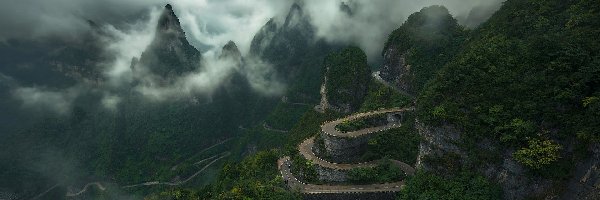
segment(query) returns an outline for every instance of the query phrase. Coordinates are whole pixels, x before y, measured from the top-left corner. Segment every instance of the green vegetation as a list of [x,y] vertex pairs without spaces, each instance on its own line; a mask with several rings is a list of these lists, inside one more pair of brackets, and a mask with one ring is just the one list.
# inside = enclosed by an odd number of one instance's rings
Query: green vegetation
[[367,95],[369,83],[371,80],[371,75],[370,68],[367,63],[367,57],[361,49],[357,47],[348,47],[337,53],[331,53],[325,58],[324,65],[324,72],[326,79],[327,97],[330,104],[335,105],[341,105],[348,104],[351,111],[358,110],[363,102],[366,95]]
[[416,175],[412,177],[409,177],[405,189],[400,192],[399,199],[403,200],[426,199],[464,200],[497,199],[502,199],[502,190],[497,186],[489,182],[485,177],[476,175],[469,172],[461,172],[452,178],[438,176],[434,174],[421,171],[417,171]]
[[277,161],[282,155],[272,149],[271,151],[262,151],[252,156],[246,158],[241,162],[237,164],[230,163],[225,165],[219,174],[218,181],[198,191],[181,189],[173,189],[149,196],[148,199],[228,199],[300,199],[299,194],[295,194],[287,190],[276,166]]
[[336,126],[335,128],[339,131],[344,133],[349,132],[360,130],[367,128],[381,126],[385,125],[388,123],[387,118],[387,114],[379,114],[377,115],[371,116],[354,120],[350,120],[344,121]]
[[378,166],[370,168],[357,168],[353,169],[348,172],[348,178],[351,183],[358,184],[388,183],[402,180],[407,176],[399,167],[395,165],[388,159],[383,159]]
[[313,108],[309,105],[296,105],[288,103],[282,103],[284,102],[278,104],[275,108],[269,115],[265,121],[270,127],[281,130],[290,130],[305,112]]
[[365,160],[365,161],[378,159],[387,157],[388,158],[398,160],[406,163],[412,165],[416,163],[421,137],[418,134],[414,126],[414,120],[415,118],[413,113],[406,113],[401,127],[385,131],[376,135],[376,136],[369,141],[367,151],[361,160]]
[[409,75],[406,81],[410,83],[409,93],[419,93],[425,85],[435,74],[440,69],[457,54],[464,44],[468,34],[449,13],[445,7],[441,6],[431,6],[422,9],[421,11],[410,15],[401,27],[391,33],[388,40],[385,45],[384,52],[390,48],[395,48],[398,53],[398,57],[405,54],[407,64],[410,65]]
[[[502,199],[501,189],[473,170],[478,164],[496,162],[504,150],[515,150],[513,158],[531,169],[529,174],[563,180],[575,162],[585,156],[572,156],[564,150],[575,144],[575,150],[585,152],[587,145],[599,142],[600,116],[600,53],[600,29],[599,4],[593,0],[569,1],[508,0],[500,11],[478,29],[469,33],[458,25],[445,8],[436,6],[426,8],[410,16],[403,26],[391,34],[385,49],[393,47],[406,56],[406,60],[412,70],[408,80],[414,86],[409,92],[418,94],[416,118],[428,125],[454,124],[464,132],[458,145],[466,151],[470,165],[466,166],[460,154],[449,153],[439,157],[432,156],[423,158],[431,165],[445,168],[451,173],[442,175],[420,171],[413,177],[408,177],[407,186],[399,195],[399,199]],[[273,151],[262,151],[240,162],[226,165],[217,181],[199,192],[181,190],[170,192],[176,195],[190,195],[197,198],[265,198],[270,199],[299,197],[286,191],[274,164],[279,156],[292,155],[293,163],[299,163],[295,173],[303,174],[305,180],[315,180],[314,166],[297,154],[297,144],[318,132],[323,121],[340,117],[337,113],[321,114],[310,110],[298,118],[300,112],[282,106],[269,119],[275,126],[291,128],[287,138],[279,138],[268,143],[281,143],[284,148],[281,154]],[[368,111],[380,108],[403,107],[410,105],[411,99],[377,83],[364,84],[372,81],[363,54],[356,47],[329,55],[325,62],[329,99],[350,104],[353,108]],[[410,163],[415,163],[420,137],[416,134],[414,124],[406,123],[403,127],[383,133],[370,140],[366,159],[386,157]],[[386,169],[369,168],[351,171],[351,179],[357,182],[388,181],[403,176],[390,166]],[[318,90],[317,84],[299,85],[294,90],[315,94]],[[496,149],[483,151],[476,142],[489,139],[491,145],[499,145]],[[294,92],[293,98],[314,100],[310,95]],[[363,126],[358,121],[345,127],[351,130]],[[293,56],[282,60],[302,58],[308,64],[309,57]],[[316,76],[305,74],[298,76],[313,80]],[[282,116],[288,112],[294,113],[295,117]],[[275,147],[279,145],[261,145],[265,148]],[[565,142],[577,138],[573,145]],[[265,190],[274,194],[267,197]],[[416,117],[408,115],[408,121]]]
[[600,61],[600,28],[600,15],[597,11],[600,7],[597,1],[590,0],[574,1],[528,1],[507,1],[502,8],[489,21],[473,32],[471,38],[465,47],[452,61],[448,63],[428,85],[418,99],[419,119],[429,124],[451,123],[464,128],[466,141],[484,138],[494,138],[505,146],[521,150],[513,155],[518,161],[535,170],[544,170],[562,159],[571,160],[566,163],[577,163],[574,156],[557,156],[566,153],[559,145],[536,142],[559,138],[563,141],[568,138],[578,138],[577,143],[589,144],[597,140],[600,128],[598,120],[598,98],[600,94],[600,77],[598,68]]
[[551,164],[556,161],[560,158],[559,153],[561,146],[557,144],[550,140],[541,141],[537,139],[533,139],[529,141],[529,146],[516,151],[513,155],[516,160],[524,165],[534,169],[540,169],[544,166]]
[[308,183],[318,184],[319,183],[318,176],[315,166],[312,162],[311,160],[308,160],[298,153],[296,153],[291,156],[291,160],[293,164],[292,168],[292,172],[296,177],[297,178],[303,182]]
[[411,98],[407,96],[400,93],[394,89],[386,86],[374,80],[370,81],[369,91],[365,98],[364,102],[360,108],[360,112],[366,112],[376,110],[382,108],[393,108],[397,107],[400,108],[409,106],[412,102]]
[[[313,182],[317,182],[315,168],[310,162],[298,154],[297,145],[305,139],[319,132],[320,126],[324,121],[340,117],[335,113],[329,113],[323,114],[310,110],[305,113],[287,134],[277,133],[269,133],[260,127],[254,128],[247,131],[246,137],[242,137],[241,142],[238,148],[242,147],[251,142],[255,143],[259,153],[246,156],[243,161],[228,163],[221,170],[216,180],[211,184],[201,189],[173,189],[150,195],[146,198],[153,199],[299,199],[300,195],[287,190],[277,168],[276,163],[277,159],[285,155],[291,155],[291,159],[294,164],[292,169],[297,177]],[[270,148],[283,148],[283,154],[276,150],[266,150]]]

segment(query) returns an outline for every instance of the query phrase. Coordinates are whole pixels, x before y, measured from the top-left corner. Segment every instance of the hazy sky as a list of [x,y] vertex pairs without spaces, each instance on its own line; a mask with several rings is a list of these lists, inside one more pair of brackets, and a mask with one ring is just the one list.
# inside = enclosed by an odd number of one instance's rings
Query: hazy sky
[[[272,17],[284,17],[294,0],[98,0],[4,0],[0,10],[0,42],[11,38],[44,40],[51,36],[74,37],[89,29],[86,20],[95,21],[110,37],[105,40],[105,51],[114,54],[116,59],[97,64],[102,68],[109,87],[118,87],[129,82],[133,76],[130,68],[131,58],[140,56],[153,38],[158,16],[166,3],[172,4],[190,43],[203,52],[203,58],[206,65],[202,71],[197,71],[181,77],[171,85],[164,87],[139,86],[136,90],[151,99],[158,100],[170,99],[174,96],[187,96],[199,93],[210,93],[223,82],[224,78],[237,69],[231,62],[217,60],[221,47],[231,40],[235,42],[243,54],[247,53],[254,34]],[[389,33],[400,26],[410,14],[430,5],[445,5],[461,22],[472,23],[482,19],[466,19],[473,8],[486,11],[495,11],[501,4],[502,0],[371,0],[367,1],[343,0],[353,8],[354,15],[349,18],[339,11],[341,0],[304,0],[303,4],[317,30],[317,36],[330,41],[358,45],[367,53],[370,61],[380,59],[380,53]],[[24,87],[14,89],[13,96],[22,100],[24,105],[54,106],[56,112],[66,112],[79,93],[88,89],[86,85],[75,85],[69,88]],[[259,61],[253,61],[254,65],[247,68],[252,86],[266,94],[275,94],[282,91],[283,85],[263,78],[260,74],[269,74],[270,64]],[[108,108],[114,108],[121,98],[107,90],[102,103]]]

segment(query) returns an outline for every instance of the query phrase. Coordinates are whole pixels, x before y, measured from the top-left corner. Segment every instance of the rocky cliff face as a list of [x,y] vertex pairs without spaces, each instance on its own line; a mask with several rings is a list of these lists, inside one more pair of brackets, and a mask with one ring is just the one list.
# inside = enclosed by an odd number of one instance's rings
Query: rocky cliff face
[[[533,175],[521,164],[514,160],[512,156],[514,149],[500,149],[499,145],[486,140],[479,143],[475,151],[490,152],[500,152],[501,157],[500,162],[496,163],[486,162],[475,167],[478,172],[484,175],[489,179],[497,183],[502,187],[505,199],[525,199],[533,197],[537,198],[566,199],[598,199],[600,196],[600,145],[595,145],[592,150],[595,154],[583,162],[579,163],[573,171],[573,177],[569,179],[567,184],[550,180],[537,175]],[[457,169],[463,166],[473,166],[473,161],[465,148],[461,145],[463,131],[452,125],[444,125],[435,127],[426,125],[417,121],[416,125],[418,132],[423,138],[419,148],[419,153],[416,164],[418,168],[443,174],[448,174]]]
[[[455,126],[451,125],[445,125],[436,127],[428,126],[417,121],[416,125],[418,133],[424,138],[419,147],[419,154],[417,160],[417,167],[426,170],[436,172],[440,174],[452,174],[464,166],[473,166],[475,161],[470,160],[471,156],[463,146],[462,139],[463,132]],[[502,152],[501,163],[485,163],[474,168],[480,173],[484,174],[487,178],[496,182],[502,187],[505,199],[522,199],[544,195],[552,186],[552,182],[545,179],[528,175],[523,166],[515,161],[512,157],[513,150],[499,150],[496,145],[488,141],[481,141],[476,151],[485,151],[483,152],[496,151]]]
[[566,191],[562,196],[561,194],[561,199],[576,199],[589,200],[600,199],[600,144],[596,144],[591,147],[590,151],[594,153],[590,158],[582,162],[577,164],[573,174],[573,178],[569,179],[567,186]]
[[411,78],[411,72],[410,65],[406,62],[406,58],[407,52],[401,52],[397,47],[391,47],[386,49],[384,53],[384,63],[380,72],[380,75],[382,79],[392,84],[396,87],[404,91],[412,91],[410,76]]
[[168,79],[169,77],[176,76],[193,71],[200,67],[201,53],[190,44],[187,40],[184,32],[177,17],[172,9],[171,5],[167,4],[164,9],[159,19],[154,39],[152,42],[142,54],[136,67],[134,68],[138,69],[142,68],[164,80]]
[[381,78],[400,89],[412,94],[417,94],[425,84],[440,69],[447,63],[462,45],[465,33],[463,29],[452,16],[445,7],[439,6],[432,6],[424,8],[418,12],[411,15],[403,25],[391,33],[386,43],[382,53],[385,60],[380,72]]
[[314,28],[310,22],[310,18],[299,4],[293,4],[288,13],[283,24],[280,24],[274,19],[269,20],[259,31],[254,37],[251,43],[249,55],[276,65],[276,69],[279,75],[287,79],[292,78],[297,73],[298,69],[293,68],[294,64],[300,63],[302,58],[307,54],[315,42],[315,32]]
[[367,62],[366,56],[362,50],[357,47],[349,47],[339,52],[329,54],[324,63],[324,79],[321,88],[321,103],[317,109],[323,111],[328,109],[343,113],[350,113],[358,110],[363,102],[368,92],[368,86],[371,79],[371,72]]

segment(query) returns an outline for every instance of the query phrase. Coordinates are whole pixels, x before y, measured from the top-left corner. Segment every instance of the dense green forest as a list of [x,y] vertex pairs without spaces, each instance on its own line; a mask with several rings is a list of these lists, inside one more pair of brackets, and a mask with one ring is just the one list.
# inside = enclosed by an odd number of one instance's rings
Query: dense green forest
[[457,20],[451,16],[449,12],[444,6],[432,6],[421,9],[421,11],[411,14],[401,27],[393,31],[385,44],[383,53],[384,57],[387,49],[393,48],[397,54],[390,56],[397,57],[404,56],[407,67],[405,77],[403,81],[410,83],[407,89],[409,93],[415,94],[419,93],[432,76],[448,62],[460,51],[469,34],[465,28],[458,24]]
[[337,106],[348,104],[351,111],[357,110],[363,102],[368,90],[371,73],[367,63],[367,57],[361,49],[357,47],[348,47],[339,52],[329,54],[325,59],[323,65],[324,77],[326,77],[327,98],[330,104]]
[[[391,34],[387,46],[394,45],[411,52],[407,62],[414,68],[421,70],[422,74],[415,74],[414,82],[417,93],[422,86],[422,93],[418,93],[416,117],[428,125],[454,124],[466,133],[462,146],[473,149],[476,141],[486,138],[494,138],[501,146],[516,149],[513,158],[533,171],[532,175],[560,179],[566,179],[574,163],[586,156],[586,146],[599,141],[597,132],[600,103],[599,91],[600,75],[598,70],[600,43],[596,36],[600,34],[598,29],[600,4],[594,0],[572,1],[531,1],[507,1],[493,17],[475,30],[466,31],[451,18],[447,18],[448,32],[431,32],[434,34],[418,34],[428,29],[410,29],[409,25],[423,23],[419,13],[412,15],[403,27]],[[470,172],[468,167],[456,162],[452,155],[440,158],[431,158],[430,162],[449,167],[453,174],[442,174],[420,171],[413,177],[409,177],[406,189],[398,195],[399,199],[499,199],[503,197],[500,188],[476,172]],[[414,136],[413,144],[400,152],[394,142],[376,138],[368,145],[379,146],[374,153],[413,163],[419,138]],[[363,104],[363,111],[394,105],[407,105],[412,102],[388,93],[381,87],[370,88]],[[478,160],[470,167],[483,162],[496,162],[500,154],[484,154],[473,151],[468,153],[472,160]],[[575,145],[574,151],[566,151],[567,146]],[[349,79],[343,79],[350,87],[353,82]],[[343,87],[343,81],[339,83],[330,87]],[[429,10],[446,10],[441,7],[433,7]],[[306,118],[301,118],[299,123],[304,125]],[[408,142],[402,136],[398,142]],[[291,143],[298,143],[300,136]],[[391,134],[406,134],[400,131]],[[355,172],[358,177],[364,172]],[[303,133],[304,138],[311,133]],[[248,159],[258,158],[251,155]],[[406,102],[401,104],[389,102]],[[379,102],[384,99],[388,102]]]
[[597,36],[600,32],[598,28],[600,16],[597,11],[600,5],[597,1],[507,1],[502,8],[490,20],[474,31],[464,49],[435,76],[418,99],[419,118],[429,124],[453,123],[463,128],[466,136],[464,142],[471,145],[482,138],[493,138],[503,146],[518,149],[513,156],[516,160],[534,170],[550,176],[566,177],[573,164],[584,156],[585,151],[567,151],[573,143],[578,150],[583,150],[589,144],[598,142],[598,104],[600,76],[598,69],[600,41]]
[[[286,88],[281,94],[264,95],[252,90],[243,72],[237,72],[211,94],[160,102],[149,101],[134,91],[135,84],[146,84],[141,80],[111,91],[123,98],[115,109],[109,110],[97,105],[105,94],[92,89],[73,100],[73,108],[56,115],[48,115],[36,110],[20,111],[14,98],[0,99],[0,131],[8,130],[0,136],[0,176],[0,189],[29,198],[48,190],[44,197],[59,200],[87,183],[100,182],[107,190],[94,187],[79,197],[86,199],[302,199],[304,194],[289,188],[277,166],[278,158],[291,156],[291,171],[299,180],[313,184],[333,184],[319,179],[316,166],[299,153],[298,144],[316,135],[315,148],[326,154],[324,140],[319,134],[323,123],[358,113],[388,108],[416,108],[403,114],[401,127],[380,132],[369,139],[361,162],[380,160],[380,166],[350,170],[345,185],[373,184],[405,181],[404,189],[394,194],[396,199],[507,199],[505,183],[496,177],[521,175],[518,180],[537,180],[542,191],[531,199],[561,198],[573,178],[578,165],[585,162],[596,167],[599,153],[589,150],[600,143],[600,16],[600,0],[506,0],[490,19],[472,30],[461,26],[445,6],[428,6],[408,16],[401,26],[389,33],[382,52],[384,66],[378,71],[394,70],[407,87],[398,87],[384,77],[378,78],[369,64],[380,62],[367,59],[364,49],[323,39],[303,3],[292,3],[287,15],[271,18],[252,39],[247,58],[240,58],[241,63],[264,62],[274,69],[268,75]],[[158,21],[157,38],[142,55],[139,65],[149,65],[166,79],[201,68],[202,55],[187,39],[171,6],[167,5]],[[61,48],[62,57],[40,57],[55,44],[37,44],[9,40],[0,43],[1,63],[16,64],[33,56],[32,65],[46,65],[55,59],[82,66],[89,60],[103,60],[106,55],[94,53],[99,47],[87,40]],[[28,76],[29,71],[24,67],[0,71],[0,95],[10,96],[16,86],[33,86],[49,84],[66,87],[78,81],[51,70]],[[343,133],[388,124],[386,114],[342,123],[335,127]],[[313,107],[319,103],[322,83],[329,105],[349,108],[320,110]],[[398,160],[417,168],[415,175],[407,175],[389,160]],[[95,78],[100,73],[89,67],[81,72]],[[342,4],[350,19],[354,8],[352,4]],[[599,175],[585,169],[586,177]],[[130,70],[139,67],[135,57]],[[397,69],[385,69],[392,62]],[[327,161],[329,155],[317,155]]]

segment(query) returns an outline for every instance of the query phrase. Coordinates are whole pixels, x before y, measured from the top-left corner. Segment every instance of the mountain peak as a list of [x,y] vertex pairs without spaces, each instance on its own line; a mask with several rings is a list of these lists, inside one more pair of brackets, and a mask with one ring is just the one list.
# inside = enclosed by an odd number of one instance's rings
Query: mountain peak
[[293,28],[299,26],[305,25],[305,24],[309,23],[307,17],[304,12],[302,7],[300,3],[295,2],[291,7],[286,17],[283,27],[289,28]]
[[237,46],[233,41],[229,41],[223,48],[223,50],[235,51],[239,51]]
[[177,17],[170,4],[167,4],[163,10],[161,16],[159,17],[156,32],[153,41],[142,54],[138,63],[148,69],[154,74],[166,80],[172,75],[177,76],[193,71],[200,66],[201,53],[187,41],[184,30],[183,30]]
[[229,57],[236,59],[240,59],[242,57],[240,52],[237,46],[233,41],[229,41],[222,49],[222,54],[221,52],[220,58]]
[[160,32],[168,32],[183,33],[183,29],[182,29],[178,18],[174,12],[171,5],[167,4],[160,17],[158,23],[157,31]]

